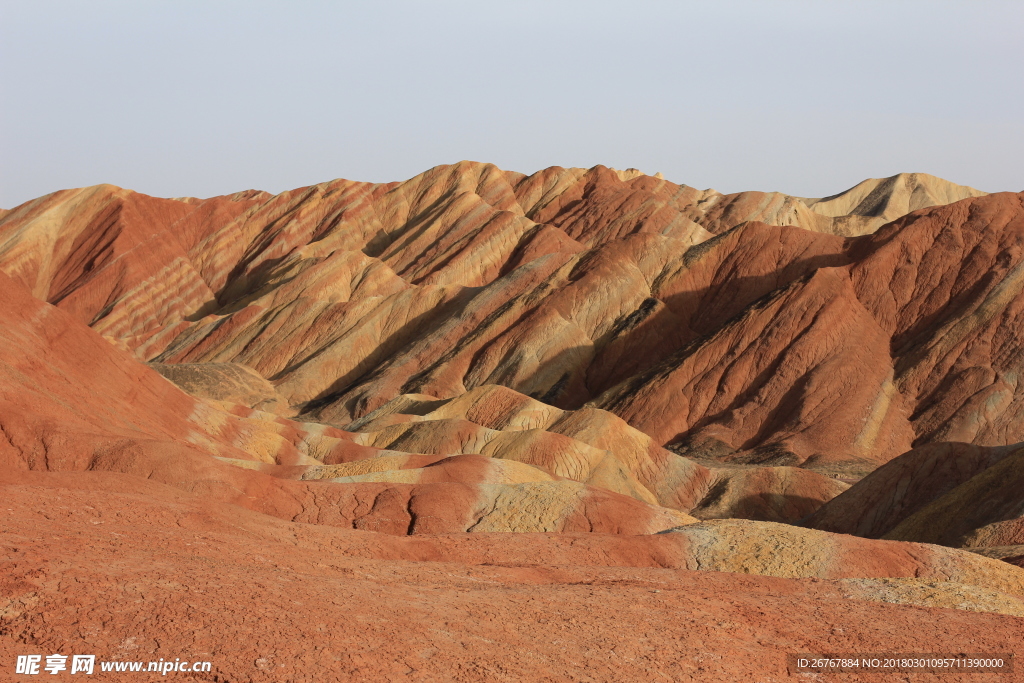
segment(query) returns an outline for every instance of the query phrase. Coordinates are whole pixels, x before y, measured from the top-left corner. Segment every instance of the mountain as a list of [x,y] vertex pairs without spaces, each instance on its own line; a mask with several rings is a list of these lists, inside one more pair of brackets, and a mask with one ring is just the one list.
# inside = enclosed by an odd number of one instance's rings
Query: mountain
[[[1011,193],[973,198],[929,210],[929,202],[980,193],[919,173],[866,182],[838,196],[805,204],[831,214],[887,219],[905,209],[924,207],[872,234],[852,238],[747,220],[751,215],[711,210],[727,198],[634,172],[553,168],[527,176],[468,161],[431,170],[404,183],[376,184],[336,181],[273,196],[252,191],[206,200],[162,200],[107,186],[60,192],[16,208],[0,220],[0,270],[145,361],[167,364],[234,363],[248,367],[275,386],[277,411],[343,426],[405,393],[453,398],[481,385],[498,384],[569,411],[589,404],[610,410],[663,445],[697,457],[863,471],[928,441],[958,439],[985,445],[1002,443],[1021,431],[1013,386],[1002,381],[1016,341],[999,331],[1013,326],[1021,199]],[[995,359],[959,357],[975,336],[993,336]],[[978,422],[989,392],[1008,397],[996,424]],[[935,401],[936,386],[957,384],[947,399]]]

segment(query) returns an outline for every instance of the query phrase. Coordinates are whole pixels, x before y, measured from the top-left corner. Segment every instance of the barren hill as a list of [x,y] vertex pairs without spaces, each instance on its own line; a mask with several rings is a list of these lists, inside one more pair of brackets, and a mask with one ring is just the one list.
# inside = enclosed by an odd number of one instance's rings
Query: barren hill
[[[252,190],[208,199],[159,199],[108,185],[52,193],[0,215],[0,483],[12,507],[0,598],[0,653],[20,653],[26,643],[67,639],[99,649],[132,637],[35,616],[63,599],[91,615],[101,602],[125,614],[139,607],[115,588],[133,576],[166,620],[144,646],[154,659],[188,643],[215,649],[233,664],[262,660],[251,680],[325,675],[317,662],[271,662],[231,624],[233,608],[261,623],[288,598],[313,620],[297,620],[303,639],[337,621],[328,596],[346,594],[361,618],[377,619],[389,609],[379,588],[422,610],[385,634],[355,635],[342,659],[349,675],[381,678],[395,671],[349,654],[373,641],[413,641],[461,668],[458,680],[502,679],[472,666],[498,634],[479,628],[490,619],[527,630],[503,638],[518,678],[565,678],[573,660],[624,629],[645,628],[650,591],[669,590],[672,609],[691,610],[698,594],[709,619],[755,643],[745,650],[708,631],[707,641],[754,662],[701,670],[654,653],[628,671],[634,680],[667,666],[680,680],[718,670],[720,680],[748,680],[787,652],[835,645],[814,631],[823,613],[844,621],[852,651],[882,649],[878,624],[913,623],[898,643],[908,651],[955,650],[958,636],[983,633],[985,648],[1020,643],[1024,613],[1024,534],[1019,444],[1024,441],[1024,390],[1018,381],[1024,352],[1024,194],[987,194],[919,173],[868,181],[823,200],[753,192],[730,195],[678,185],[634,170],[551,168],[529,176],[465,161],[387,185],[338,180],[275,195]],[[592,616],[592,642],[567,623],[574,650],[543,649],[546,664],[517,659],[511,651],[539,636],[516,620],[539,589],[552,609]],[[231,636],[189,641],[170,627],[196,610],[177,590],[197,577],[206,588],[202,619]],[[443,602],[458,625],[454,644],[424,626]],[[65,573],[95,589],[60,594]],[[82,538],[90,549],[75,568],[65,558]],[[482,592],[452,601],[474,581]]]
[[[905,210],[918,210],[878,232],[853,239],[750,219],[784,222],[782,215],[711,209],[743,201],[632,172],[552,168],[527,177],[483,164],[464,162],[434,169],[408,181],[383,185],[336,181],[273,196],[252,191],[206,200],[162,200],[107,186],[60,192],[18,207],[0,220],[0,270],[143,360],[165,363],[237,363],[273,383],[279,407],[342,426],[404,393],[452,398],[483,384],[502,385],[563,409],[604,406],[662,444],[699,456],[790,465],[878,464],[927,441],[956,439],[986,445],[1023,440],[1013,386],[1000,383],[1018,341],[1002,332],[1014,324],[1021,197],[982,194],[920,173],[866,182],[840,195],[804,205],[831,217],[893,218]],[[986,392],[1008,392],[1006,407],[979,420]],[[971,198],[928,211],[929,204],[965,195]],[[935,399],[939,385],[961,385],[947,398]],[[974,338],[991,338],[996,347],[982,352]]]

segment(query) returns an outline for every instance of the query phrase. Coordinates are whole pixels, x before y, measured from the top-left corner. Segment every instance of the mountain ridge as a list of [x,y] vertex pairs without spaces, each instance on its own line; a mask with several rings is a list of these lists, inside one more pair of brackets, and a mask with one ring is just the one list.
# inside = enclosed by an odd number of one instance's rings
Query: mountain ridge
[[[862,407],[850,411],[849,443],[861,445],[841,452],[815,436],[804,447],[770,424],[782,417],[750,417],[755,430],[721,431],[729,414],[707,403],[677,428],[635,421],[664,445],[677,444],[699,457],[722,450],[747,452],[775,464],[877,462],[905,452],[920,435],[909,423],[915,401],[894,388],[909,355],[890,356],[890,328],[856,262],[897,234],[852,236],[749,221],[750,196],[698,191],[632,170],[548,168],[529,176],[473,162],[435,168],[399,184],[337,180],[276,195],[250,190],[206,200],[160,200],[108,185],[61,192],[27,203],[0,220],[0,269],[140,358],[165,363],[241,363],[275,385],[279,411],[345,424],[402,394],[422,392],[450,398],[482,384],[499,384],[564,408],[577,408],[641,374],[706,337],[704,354],[721,355],[713,336],[760,299],[794,292],[753,323],[755,329],[802,306],[833,311],[838,325],[853,325],[850,338],[869,339],[882,363],[867,362],[864,348],[808,342],[822,355],[807,371],[850,354],[851,367],[877,369],[878,377],[861,384]],[[839,217],[883,220],[905,210],[934,211],[929,202],[967,195],[966,202],[991,197],[925,174],[904,174],[863,182],[835,196],[807,202]],[[857,437],[856,410],[878,411],[870,430]],[[736,401],[763,391],[753,375],[737,386]],[[768,409],[795,384],[784,379],[776,395],[756,398]],[[770,220],[784,218],[769,201],[754,214]],[[833,415],[822,433],[837,432]]]

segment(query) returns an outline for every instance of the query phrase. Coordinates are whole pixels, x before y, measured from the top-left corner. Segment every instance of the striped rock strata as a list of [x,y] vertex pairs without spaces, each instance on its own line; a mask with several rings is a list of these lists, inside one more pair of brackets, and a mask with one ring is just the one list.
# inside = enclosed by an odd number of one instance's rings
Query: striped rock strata
[[[374,184],[339,180],[274,196],[252,191],[206,200],[162,200],[107,186],[55,193],[0,216],[0,270],[144,360],[168,363],[235,363],[249,367],[272,383],[290,413],[342,426],[407,393],[453,398],[481,385],[498,384],[567,410],[592,404],[614,412],[658,442],[694,456],[867,471],[920,443],[954,439],[989,445],[1020,439],[1011,327],[1017,312],[1019,196],[986,195],[918,174],[868,182],[834,197],[802,203],[819,217],[890,219],[905,210],[917,210],[875,233],[847,239],[825,232],[753,222],[748,211],[714,212],[723,196],[631,172],[551,168],[528,177],[483,164],[467,162],[433,169],[404,183]],[[760,214],[767,222],[794,223],[785,213]],[[928,205],[962,197],[969,198],[937,209]],[[952,387],[936,401],[936,387]]]

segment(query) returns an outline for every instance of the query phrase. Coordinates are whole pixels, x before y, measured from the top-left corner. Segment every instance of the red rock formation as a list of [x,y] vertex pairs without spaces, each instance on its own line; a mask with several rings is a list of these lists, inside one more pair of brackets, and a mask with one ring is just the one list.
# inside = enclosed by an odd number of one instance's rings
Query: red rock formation
[[[889,400],[892,393],[892,367],[887,362],[888,338],[859,300],[845,269],[823,268],[762,300],[713,334],[692,343],[647,372],[627,380],[601,397],[596,404],[613,412],[663,444],[686,440],[699,447],[709,440],[732,451],[753,451],[752,461],[772,460],[784,464],[799,464],[811,458],[816,462],[887,459],[907,448],[912,438],[904,409]],[[776,448],[764,449],[764,442],[771,441]]]
[[[663,441],[710,442],[728,451],[754,451],[746,460],[759,458],[758,449],[814,462],[862,457],[885,461],[917,444],[940,440],[962,440],[987,446],[1021,441],[1015,360],[1020,348],[1020,277],[1024,215],[1021,195],[1002,194],[964,201],[912,214],[871,235],[849,241],[844,256],[851,261],[830,272],[820,268],[814,276],[768,295],[738,317],[661,362],[657,368],[630,378],[597,401]],[[812,423],[821,412],[799,413],[803,404],[825,412],[835,405],[825,434],[814,436]],[[791,348],[797,352],[793,361],[782,357]],[[676,410],[680,390],[686,394]]]
[[713,479],[704,496],[696,506],[688,509],[688,513],[700,519],[738,518],[765,521],[794,523],[803,520],[848,489],[848,484],[806,469],[782,467],[712,468]]
[[[453,402],[431,401],[418,422],[402,422],[378,431],[369,421],[361,434],[290,421],[228,404],[209,404],[187,396],[140,363],[64,313],[37,300],[8,279],[9,296],[2,304],[4,347],[4,453],[7,467],[52,470],[103,470],[141,474],[193,490],[198,487],[212,495],[285,518],[313,518],[356,528],[383,514],[391,531],[422,533],[424,528],[454,532],[476,527],[560,530],[577,528],[651,532],[686,522],[686,517],[562,480],[567,478],[617,492],[641,502],[686,511],[698,505],[712,484],[711,472],[665,450],[611,414],[592,410],[569,414],[500,387],[484,387]],[[513,519],[504,511],[532,507],[527,519]],[[434,519],[433,526],[410,524],[411,515]],[[445,416],[468,417],[506,432]],[[774,493],[772,488],[745,488],[752,495]],[[324,479],[354,484],[346,487],[313,482]],[[414,499],[420,513],[403,512]],[[480,452],[487,458],[449,457]],[[323,506],[339,508],[324,518]],[[211,460],[203,453],[217,454],[222,461]]]
[[[695,455],[835,468],[844,463],[866,470],[918,444],[952,439],[992,446],[1021,439],[1014,365],[1021,198],[996,194],[918,211],[871,235],[850,239],[789,227],[734,222],[712,206],[740,205],[634,172],[553,168],[527,177],[465,162],[432,170],[404,183],[382,185],[337,181],[274,196],[252,192],[206,200],[159,200],[108,186],[58,193],[16,208],[0,219],[0,269],[142,358],[177,363],[241,363],[270,380],[288,409],[340,425],[367,414],[398,395],[417,392],[448,399],[483,384],[500,384],[564,408],[607,406],[659,441]],[[977,192],[915,175],[865,183],[839,196],[802,203],[821,217],[884,217]],[[712,240],[694,219],[726,232]]]
[[[849,240],[795,228],[736,222],[757,218],[816,227],[773,210],[739,211],[754,198],[726,198],[634,172],[551,168],[528,177],[465,161],[434,169],[404,183],[382,185],[337,181],[274,196],[251,192],[208,200],[159,200],[108,186],[58,193],[16,208],[0,218],[0,269],[148,361],[245,364],[272,382],[288,408],[341,425],[375,410],[395,396],[418,392],[449,399],[482,384],[501,384],[566,409],[592,401],[609,406],[658,440],[699,455],[825,467],[848,463],[867,470],[918,443],[953,438],[988,445],[1015,440],[1017,407],[1011,366],[989,365],[980,338],[1001,358],[1012,357],[1016,277],[1020,198],[1005,194],[966,200],[941,208],[920,208],[980,193],[919,174],[866,182],[839,196],[799,203],[820,219],[888,219],[913,208],[920,211],[875,234]],[[738,323],[755,343],[731,361]],[[687,406],[675,412],[673,391],[687,386]],[[663,390],[644,382],[667,373],[675,378]],[[723,234],[713,240],[701,223]]]
[[890,337],[898,390],[911,402],[915,445],[941,441],[957,441],[993,446],[1019,442],[1022,397],[1016,388],[1024,298],[1020,294],[1024,281],[1024,195],[1004,193],[979,199],[967,200],[910,215],[857,242],[850,254],[856,261],[849,269],[860,299]]

